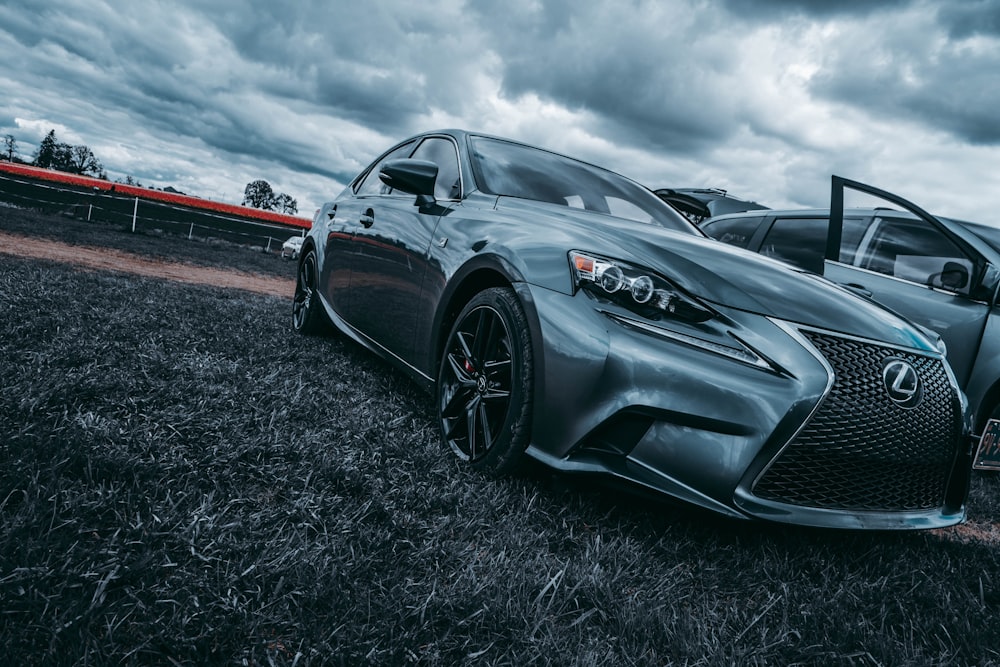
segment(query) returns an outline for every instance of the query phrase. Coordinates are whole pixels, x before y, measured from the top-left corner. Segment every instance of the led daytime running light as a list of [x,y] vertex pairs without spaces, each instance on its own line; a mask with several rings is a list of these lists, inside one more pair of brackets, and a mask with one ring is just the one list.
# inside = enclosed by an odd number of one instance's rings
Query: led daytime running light
[[570,262],[575,274],[576,285],[585,287],[589,284],[605,293],[613,300],[629,308],[640,307],[654,309],[669,315],[692,321],[703,321],[711,317],[711,313],[698,303],[687,298],[665,280],[650,273],[640,267],[579,252],[570,252]]

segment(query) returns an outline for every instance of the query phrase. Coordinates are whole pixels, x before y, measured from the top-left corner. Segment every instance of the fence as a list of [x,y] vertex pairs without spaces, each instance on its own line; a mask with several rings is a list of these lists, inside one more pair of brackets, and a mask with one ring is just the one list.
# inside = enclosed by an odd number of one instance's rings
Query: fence
[[256,221],[246,218],[116,192],[114,188],[106,189],[89,188],[60,183],[38,181],[16,175],[0,173],[0,200],[16,206],[37,209],[69,216],[77,219],[109,223],[137,232],[169,233],[189,237],[216,238],[243,245],[255,246],[267,252],[276,252],[290,236],[303,235],[306,231],[303,227]]

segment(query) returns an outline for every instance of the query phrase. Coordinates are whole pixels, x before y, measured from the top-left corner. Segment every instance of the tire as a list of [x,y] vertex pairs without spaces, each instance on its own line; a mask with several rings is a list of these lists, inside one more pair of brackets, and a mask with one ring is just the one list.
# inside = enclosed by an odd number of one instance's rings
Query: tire
[[299,263],[295,290],[292,308],[292,328],[303,335],[315,335],[323,333],[328,329],[329,323],[325,312],[317,294],[318,274],[316,256],[315,252],[309,251]]
[[507,474],[519,468],[529,441],[532,410],[534,368],[530,334],[524,310],[511,288],[490,288],[476,295],[462,310],[448,336],[437,378],[438,416],[442,439],[458,458],[473,468],[495,476]]

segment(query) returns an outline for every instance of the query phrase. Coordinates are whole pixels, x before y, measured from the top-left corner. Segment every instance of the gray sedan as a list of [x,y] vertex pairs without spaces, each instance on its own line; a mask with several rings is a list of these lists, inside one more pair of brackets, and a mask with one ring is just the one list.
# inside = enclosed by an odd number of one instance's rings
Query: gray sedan
[[442,443],[464,465],[494,476],[514,470],[529,457],[566,473],[604,475],[733,517],[842,528],[917,529],[952,525],[963,520],[970,468],[965,400],[938,346],[924,332],[868,300],[768,259],[712,241],[651,191],[620,175],[549,151],[482,134],[451,130],[414,136],[385,151],[320,211],[302,247],[292,311],[292,327],[303,333],[319,332],[332,323],[339,331],[398,366],[435,395]]

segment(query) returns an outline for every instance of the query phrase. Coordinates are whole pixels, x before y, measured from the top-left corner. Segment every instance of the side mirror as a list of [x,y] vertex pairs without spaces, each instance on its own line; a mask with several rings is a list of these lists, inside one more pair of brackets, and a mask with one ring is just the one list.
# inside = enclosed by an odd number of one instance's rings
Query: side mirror
[[438,166],[434,163],[426,160],[406,159],[397,159],[385,162],[380,169],[379,176],[380,180],[389,187],[417,196],[416,205],[423,206],[435,203],[434,192],[435,184],[438,173]]
[[928,277],[927,284],[931,286],[957,291],[967,287],[970,278],[968,270],[962,263],[950,261],[945,263],[942,271],[932,274]]

